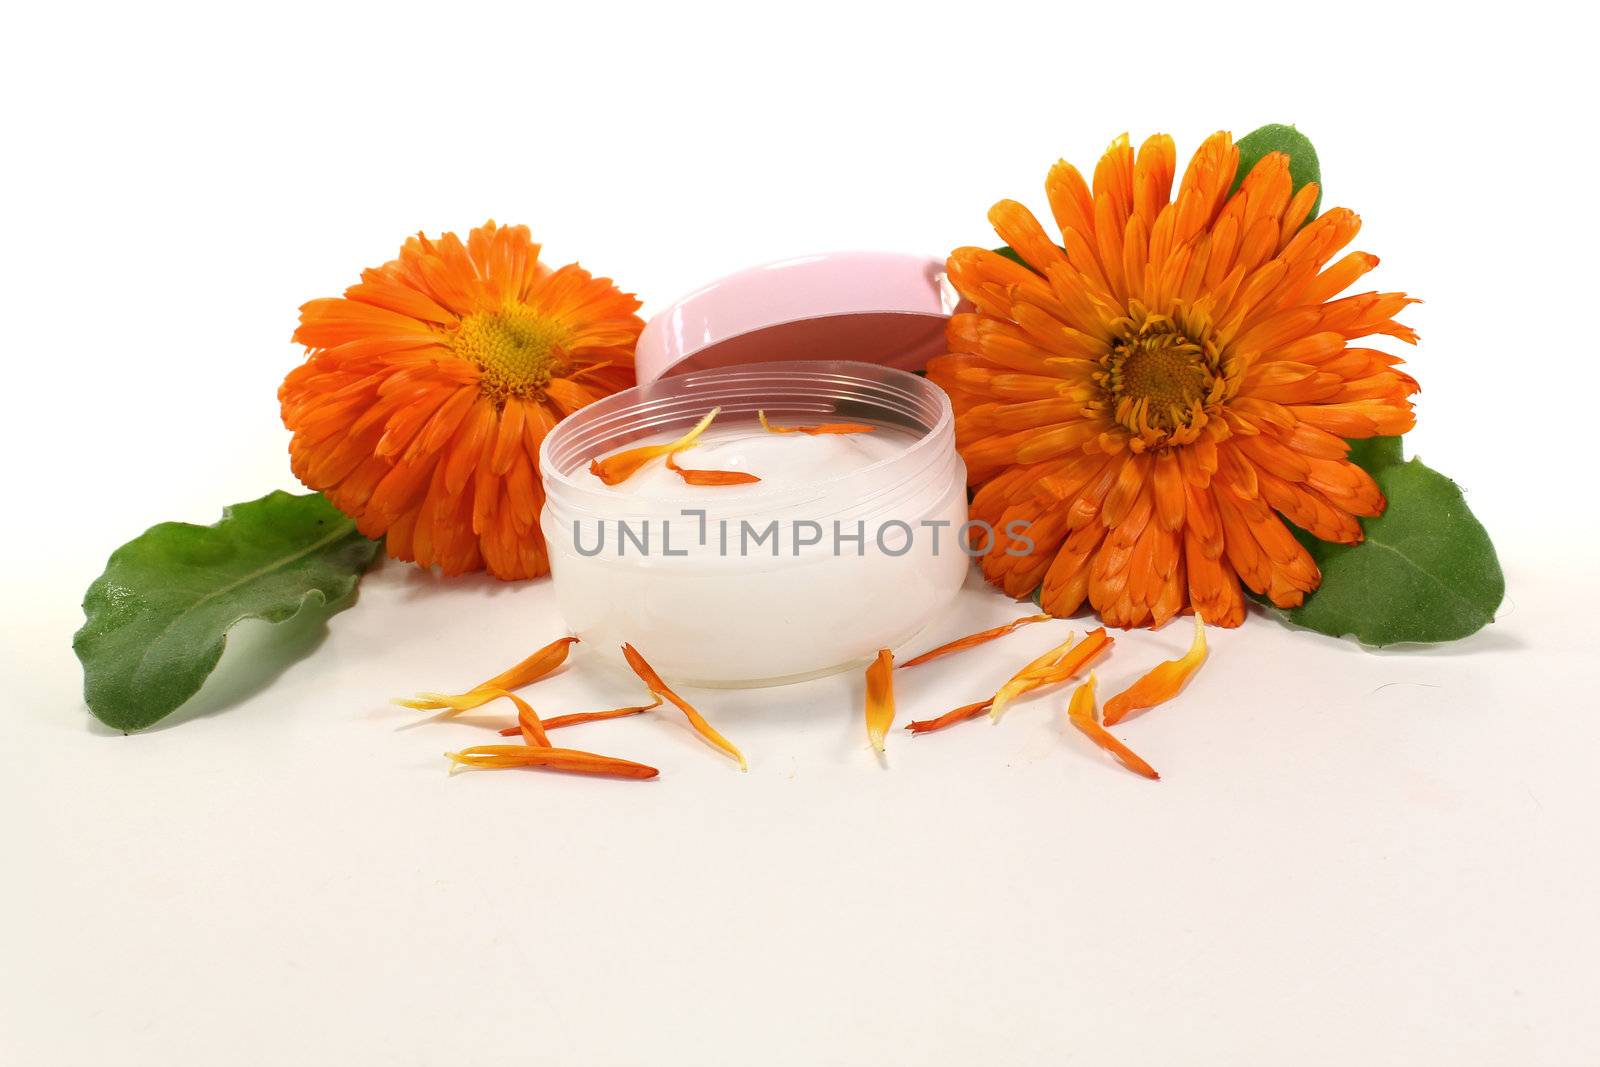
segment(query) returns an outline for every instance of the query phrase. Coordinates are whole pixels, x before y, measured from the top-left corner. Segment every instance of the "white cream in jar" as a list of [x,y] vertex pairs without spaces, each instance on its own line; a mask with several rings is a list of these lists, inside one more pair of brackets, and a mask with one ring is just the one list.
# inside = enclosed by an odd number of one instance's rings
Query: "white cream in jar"
[[[603,399],[562,422],[549,434],[540,453],[547,501],[542,517],[558,601],[572,631],[606,655],[632,642],[667,679],[686,684],[748,686],[780,683],[859,665],[879,650],[908,640],[942,610],[960,587],[968,566],[960,530],[966,519],[965,471],[954,449],[951,409],[941,390],[915,375],[877,365],[841,362],[789,362],[708,371],[662,380]],[[657,459],[620,484],[608,486],[588,472],[590,462],[629,448],[675,441],[712,407],[721,413],[693,448],[676,454],[682,468],[744,471],[762,478],[757,484],[692,486]],[[869,434],[817,435],[767,433],[755,419],[763,408],[776,426],[855,421],[875,427]]]
[[[735,417],[721,412],[691,447],[675,456],[675,461],[683,468],[735,471],[757,476],[760,482],[717,486],[693,485],[659,461],[653,461],[623,482],[609,487],[591,473],[592,484],[605,490],[644,499],[681,502],[697,507],[706,502],[725,503],[747,497],[759,497],[771,487],[818,482],[855,471],[904,453],[918,436],[897,427],[874,426],[867,432],[810,435],[800,432],[772,432],[750,418],[734,424]],[[612,452],[644,446],[670,444],[683,435],[674,430],[646,436]]]

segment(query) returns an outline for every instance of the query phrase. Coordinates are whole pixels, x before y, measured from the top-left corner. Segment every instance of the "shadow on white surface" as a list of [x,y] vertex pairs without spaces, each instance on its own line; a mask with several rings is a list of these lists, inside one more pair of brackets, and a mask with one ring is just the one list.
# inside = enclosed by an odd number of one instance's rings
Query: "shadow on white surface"
[[447,578],[435,569],[426,570],[411,564],[395,560],[386,560],[386,565],[402,572],[400,597],[407,603],[418,604],[442,597],[494,597],[510,595],[533,583],[549,583],[548,577],[506,582],[482,571],[475,573]]

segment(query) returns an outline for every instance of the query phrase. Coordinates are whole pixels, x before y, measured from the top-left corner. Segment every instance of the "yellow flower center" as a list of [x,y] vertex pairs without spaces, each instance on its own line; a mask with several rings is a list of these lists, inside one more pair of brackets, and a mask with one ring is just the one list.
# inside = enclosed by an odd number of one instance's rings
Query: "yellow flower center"
[[1177,332],[1140,337],[1116,347],[1109,370],[1113,392],[1122,397],[1146,401],[1149,405],[1151,421],[1170,429],[1184,418],[1184,414],[1204,395],[1208,377],[1200,346]]
[[1136,304],[1121,322],[1108,354],[1100,359],[1101,369],[1094,378],[1106,392],[1111,415],[1118,423],[1135,434],[1144,447],[1191,442],[1206,421],[1205,407],[1224,398],[1226,381],[1220,370],[1220,354],[1205,323],[1184,325],[1167,316],[1151,314]]
[[499,312],[476,312],[465,317],[452,338],[451,345],[456,355],[473,363],[481,369],[480,390],[500,405],[509,397],[541,399],[552,377],[563,369],[567,345],[571,339],[571,330],[563,324],[520,305],[512,305]]

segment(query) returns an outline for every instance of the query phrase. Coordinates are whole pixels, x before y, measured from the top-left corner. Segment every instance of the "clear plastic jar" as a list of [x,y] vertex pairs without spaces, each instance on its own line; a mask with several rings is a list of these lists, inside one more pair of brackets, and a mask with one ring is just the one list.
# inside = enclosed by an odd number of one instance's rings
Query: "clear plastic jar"
[[[629,641],[668,679],[688,685],[747,687],[785,683],[864,664],[878,649],[902,644],[937,616],[961,586],[969,564],[960,530],[967,517],[964,467],[954,448],[953,415],[942,390],[913,374],[875,364],[835,360],[759,364],[680,375],[606,397],[563,420],[547,435],[540,453],[546,504],[541,518],[558,602],[570,628],[593,649],[611,656]],[[795,481],[771,479],[726,496],[709,486],[690,500],[645,499],[601,484],[587,472],[591,461],[646,438],[686,431],[711,408],[721,408],[718,424],[754,419],[760,408],[776,423],[858,422],[874,425],[903,443],[882,459],[827,477]],[[694,467],[690,451],[678,458]]]

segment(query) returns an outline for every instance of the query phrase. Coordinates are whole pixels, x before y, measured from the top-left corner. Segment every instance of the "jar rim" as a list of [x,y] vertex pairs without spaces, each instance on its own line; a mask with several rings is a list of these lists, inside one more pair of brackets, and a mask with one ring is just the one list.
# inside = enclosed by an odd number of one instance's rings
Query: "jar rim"
[[[869,401],[903,418],[892,423],[918,432],[918,436],[899,453],[835,475],[742,495],[719,508],[714,497],[674,502],[713,514],[779,510],[823,500],[842,483],[878,479],[888,469],[900,464],[906,472],[892,484],[901,487],[954,453],[954,414],[946,392],[919,375],[880,364],[846,360],[811,360],[746,364],[672,376],[614,393],[582,408],[555,425],[541,444],[538,464],[548,506],[614,515],[661,509],[666,502],[616,493],[580,483],[589,461],[628,442],[672,426],[689,427],[713,406],[733,414],[752,414],[759,408],[804,412],[807,401],[816,414],[829,414],[840,400]],[[764,389],[788,388],[763,404]]]

